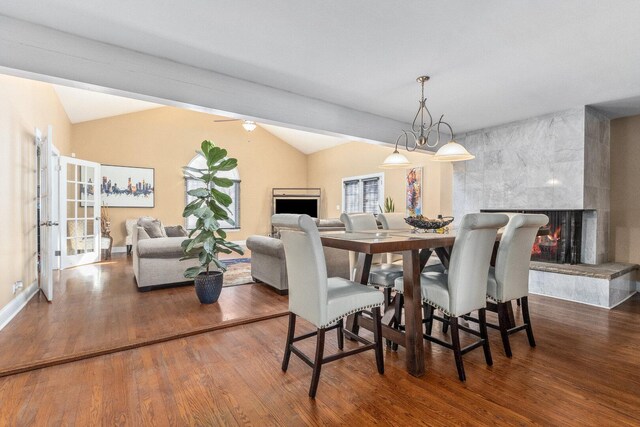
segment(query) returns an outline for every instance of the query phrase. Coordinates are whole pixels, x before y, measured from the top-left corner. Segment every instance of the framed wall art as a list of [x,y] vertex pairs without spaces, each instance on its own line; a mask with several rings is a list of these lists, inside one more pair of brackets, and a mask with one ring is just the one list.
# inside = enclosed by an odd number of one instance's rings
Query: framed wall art
[[155,204],[155,183],[154,168],[106,165],[102,165],[101,168],[102,175],[101,190],[103,204],[111,208],[124,207],[145,207],[152,208]]
[[406,202],[406,212],[407,216],[413,216],[422,215],[422,211],[423,167],[417,167],[415,168],[406,169],[406,190],[405,194]]

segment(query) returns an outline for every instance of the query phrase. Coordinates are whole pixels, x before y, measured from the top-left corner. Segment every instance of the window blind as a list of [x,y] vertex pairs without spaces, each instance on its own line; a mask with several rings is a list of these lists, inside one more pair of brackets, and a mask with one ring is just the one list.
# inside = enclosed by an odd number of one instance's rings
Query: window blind
[[360,204],[360,184],[359,180],[353,180],[349,181],[345,181],[344,184],[344,211],[347,213],[353,213],[362,211]]
[[379,207],[379,183],[380,179],[376,177],[376,178],[365,179],[362,181],[363,185],[363,201],[362,212],[371,213],[375,214],[378,213]]

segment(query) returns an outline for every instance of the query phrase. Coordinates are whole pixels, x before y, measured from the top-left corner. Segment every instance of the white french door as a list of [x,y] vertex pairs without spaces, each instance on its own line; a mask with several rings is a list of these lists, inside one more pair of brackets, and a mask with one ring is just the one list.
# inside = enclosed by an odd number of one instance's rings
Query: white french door
[[100,165],[101,164],[64,156],[60,156],[60,187],[61,253],[61,269],[97,262],[100,258],[100,239],[101,235],[100,214],[101,203],[100,196]]
[[38,185],[39,189],[38,193],[39,219],[38,217],[39,239],[38,284],[48,301],[52,301],[53,297],[53,278],[52,274],[56,248],[52,236],[53,227],[58,224],[54,222],[53,199],[53,176],[57,173],[55,165],[51,164],[51,158],[53,150],[52,139],[52,126],[49,125],[47,135],[43,136],[40,130],[36,127],[35,132],[36,145],[38,150]]

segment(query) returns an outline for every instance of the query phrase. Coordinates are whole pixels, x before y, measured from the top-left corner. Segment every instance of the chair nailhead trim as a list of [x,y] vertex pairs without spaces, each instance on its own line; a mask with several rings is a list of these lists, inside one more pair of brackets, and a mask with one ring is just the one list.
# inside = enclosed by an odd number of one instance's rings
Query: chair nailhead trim
[[487,294],[487,298],[498,303],[500,303],[505,302],[501,300],[493,297]]
[[[446,315],[452,317],[457,317],[452,314],[447,310],[443,308],[437,304],[427,299],[422,298],[422,302],[430,305],[440,310]],[[396,287],[396,292],[403,295],[403,291],[399,291]]]
[[332,326],[336,323],[341,319],[352,314],[368,309],[379,307],[382,307],[384,303],[380,303],[378,304],[374,304],[361,307],[350,311],[330,321],[324,325],[321,325],[320,328],[326,328]]

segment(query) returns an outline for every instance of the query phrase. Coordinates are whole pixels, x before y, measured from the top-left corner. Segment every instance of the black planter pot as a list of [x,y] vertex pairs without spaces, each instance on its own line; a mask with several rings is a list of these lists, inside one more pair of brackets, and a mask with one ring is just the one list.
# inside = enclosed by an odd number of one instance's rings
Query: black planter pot
[[223,272],[219,271],[213,271],[208,274],[204,272],[195,277],[195,288],[199,301],[203,304],[208,304],[215,303],[220,296],[223,285]]

